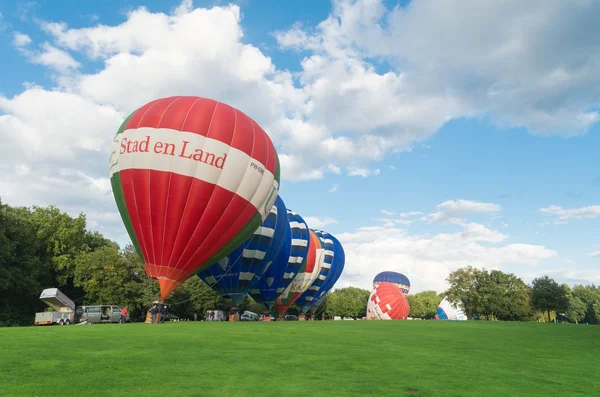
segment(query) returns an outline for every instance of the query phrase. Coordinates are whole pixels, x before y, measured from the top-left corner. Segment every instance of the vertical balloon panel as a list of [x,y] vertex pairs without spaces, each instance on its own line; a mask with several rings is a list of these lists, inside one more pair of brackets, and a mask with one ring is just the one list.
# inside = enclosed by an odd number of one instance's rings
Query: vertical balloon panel
[[308,226],[301,216],[291,210],[287,210],[287,215],[289,226],[290,234],[288,238],[290,247],[286,257],[285,245],[277,259],[270,265],[258,282],[257,287],[250,290],[250,294],[256,302],[265,304],[269,309],[274,305],[276,300],[289,285],[297,272],[304,262],[309,251],[310,245],[309,240],[310,238]]
[[300,308],[305,314],[315,302],[316,304],[316,299],[326,280],[331,270],[334,257],[334,242],[329,238],[327,233],[318,230],[314,230],[315,235],[320,239],[323,250],[323,265],[317,276],[302,295],[293,303]]
[[333,259],[331,268],[325,281],[317,294],[316,298],[307,310],[313,309],[315,310],[324,302],[326,295],[335,285],[335,284],[340,277],[343,271],[345,263],[345,253],[342,245],[333,235],[320,231],[314,231],[318,235],[326,236],[333,244],[332,251],[333,249]]
[[208,268],[198,273],[198,277],[222,297],[232,299],[235,304],[243,302],[250,289],[255,285],[263,274],[267,266],[280,252],[286,235],[285,228],[289,228],[285,206],[279,195],[269,214],[260,226],[249,239],[231,253]]
[[284,314],[287,310],[306,290],[319,274],[320,270],[323,266],[324,257],[324,251],[322,247],[321,241],[313,231],[309,229],[310,235],[310,246],[307,257],[293,278],[290,284],[279,297],[275,304],[281,314]]

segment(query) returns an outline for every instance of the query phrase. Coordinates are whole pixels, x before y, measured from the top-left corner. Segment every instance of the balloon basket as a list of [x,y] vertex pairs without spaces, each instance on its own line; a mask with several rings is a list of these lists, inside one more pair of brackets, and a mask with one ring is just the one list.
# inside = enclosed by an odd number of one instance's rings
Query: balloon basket
[[276,320],[277,321],[283,321],[285,320],[283,316],[278,316]]
[[239,313],[235,313],[237,314],[230,314],[229,317],[229,321],[232,322],[239,321]]
[[301,314],[300,316],[299,314],[298,321],[306,321],[306,320],[305,316]]
[[[150,324],[151,322],[151,315],[150,311],[147,311],[147,313],[145,321],[146,324]],[[157,324],[159,323],[162,316],[161,313],[157,313],[155,317],[155,322],[153,323]]]
[[270,322],[271,317],[269,316],[264,316],[262,320],[264,322]]

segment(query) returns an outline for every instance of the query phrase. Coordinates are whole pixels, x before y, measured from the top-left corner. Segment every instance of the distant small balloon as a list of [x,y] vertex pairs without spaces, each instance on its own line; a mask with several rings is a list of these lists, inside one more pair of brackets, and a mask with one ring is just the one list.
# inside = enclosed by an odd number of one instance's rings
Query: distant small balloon
[[444,298],[437,308],[436,310],[436,314],[434,318],[438,320],[447,320],[456,321],[467,320],[467,316],[464,311],[461,305],[454,305],[450,303],[446,296]]
[[401,273],[390,271],[384,271],[375,276],[373,283],[373,287],[376,287],[379,283],[383,282],[387,282],[392,283],[398,286],[403,292],[406,296],[410,290],[410,282],[407,276]]
[[408,317],[410,310],[409,302],[400,288],[395,284],[387,282],[381,282],[373,289],[368,300],[367,307],[367,320],[404,320]]

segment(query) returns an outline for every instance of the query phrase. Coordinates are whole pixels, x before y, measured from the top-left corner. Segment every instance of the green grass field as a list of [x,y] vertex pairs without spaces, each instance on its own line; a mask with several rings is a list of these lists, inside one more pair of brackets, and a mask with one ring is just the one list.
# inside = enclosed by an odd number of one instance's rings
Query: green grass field
[[600,396],[600,326],[524,323],[413,321],[384,322],[366,321],[329,321],[325,322],[215,323],[120,324],[13,328],[0,329],[0,396],[118,396],[122,395],[167,396],[337,396],[358,395],[403,396]]

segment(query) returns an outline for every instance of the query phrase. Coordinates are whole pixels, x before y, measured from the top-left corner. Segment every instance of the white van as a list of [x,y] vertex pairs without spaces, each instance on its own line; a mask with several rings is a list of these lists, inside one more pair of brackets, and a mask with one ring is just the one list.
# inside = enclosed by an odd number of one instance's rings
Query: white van
[[259,318],[258,314],[253,312],[247,311],[246,311],[241,315],[240,320],[241,321],[258,321],[259,319]]

